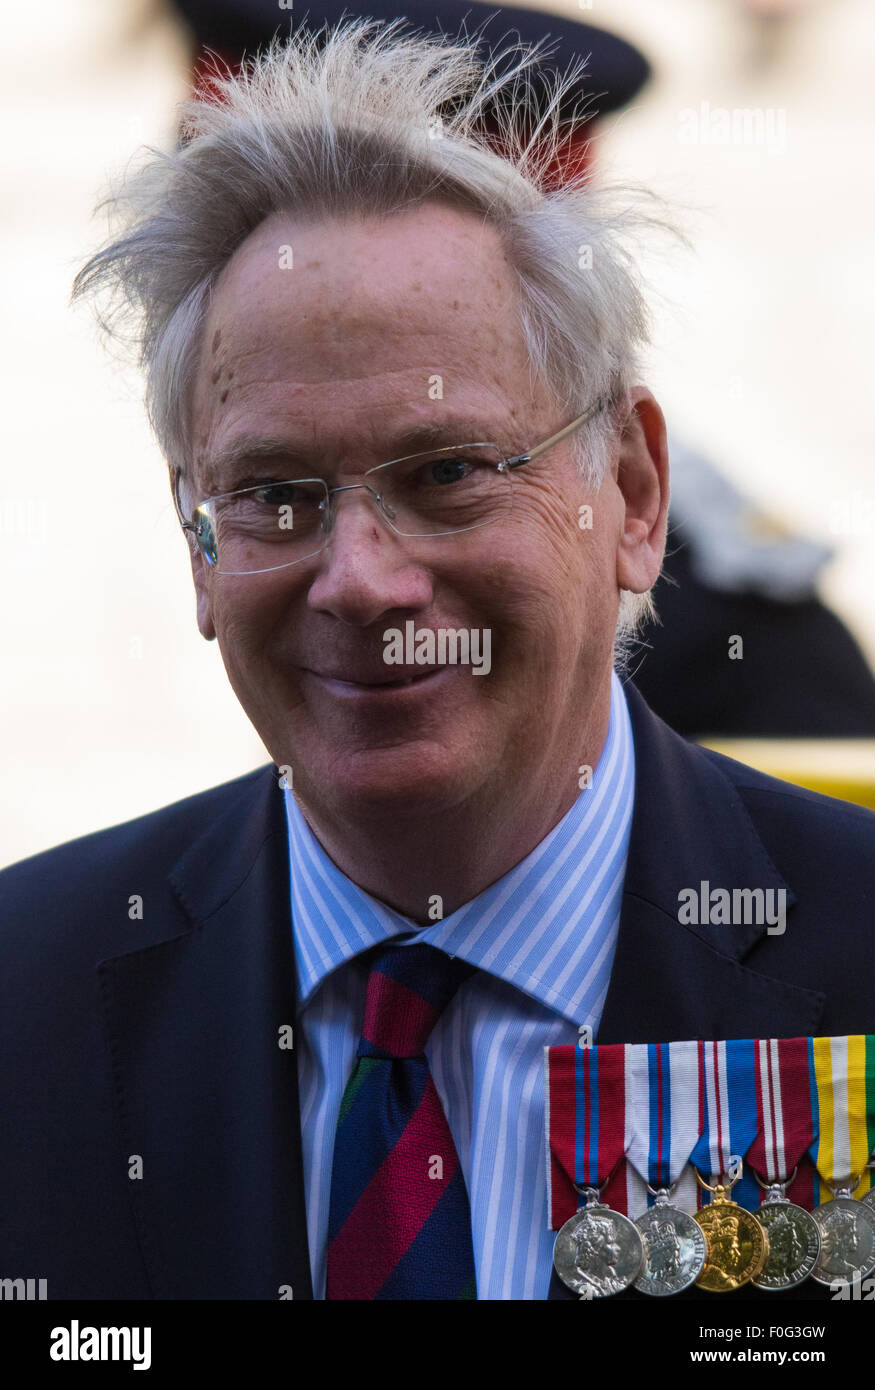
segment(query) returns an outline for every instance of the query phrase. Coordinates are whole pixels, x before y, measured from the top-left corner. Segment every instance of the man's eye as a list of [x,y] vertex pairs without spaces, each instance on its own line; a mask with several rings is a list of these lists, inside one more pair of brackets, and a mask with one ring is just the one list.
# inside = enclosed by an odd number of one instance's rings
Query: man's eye
[[291,483],[266,483],[251,490],[250,496],[252,501],[272,507],[301,504],[307,499],[304,490]]
[[284,503],[294,501],[295,488],[287,482],[266,482],[254,489],[249,494],[254,502],[266,502],[268,506],[280,506]]
[[433,460],[422,467],[420,481],[427,485],[431,484],[444,485],[458,482],[469,476],[476,466],[470,461],[461,457],[453,457],[444,459]]

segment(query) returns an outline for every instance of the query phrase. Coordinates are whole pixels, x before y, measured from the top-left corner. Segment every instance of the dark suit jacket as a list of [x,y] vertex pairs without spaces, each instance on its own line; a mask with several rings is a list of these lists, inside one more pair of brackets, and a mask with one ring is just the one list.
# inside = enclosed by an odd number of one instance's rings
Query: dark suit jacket
[[[0,874],[0,1276],[47,1278],[49,1299],[277,1299],[283,1285],[298,1299],[312,1298],[306,1232],[295,1052],[279,1047],[280,1029],[296,1020],[285,814],[276,769],[272,765],[119,827],[86,836],[11,867]],[[597,1042],[875,1032],[875,814],[801,790],[684,741],[655,716],[632,686],[627,686],[637,761],[636,799],[616,958]],[[677,893],[704,880],[721,887],[788,888],[786,934],[769,936],[763,926],[679,926]],[[128,1177],[134,1154],[142,1159],[142,1178]],[[142,898],[142,919],[130,915],[133,895]],[[550,1297],[573,1297],[554,1279]]]

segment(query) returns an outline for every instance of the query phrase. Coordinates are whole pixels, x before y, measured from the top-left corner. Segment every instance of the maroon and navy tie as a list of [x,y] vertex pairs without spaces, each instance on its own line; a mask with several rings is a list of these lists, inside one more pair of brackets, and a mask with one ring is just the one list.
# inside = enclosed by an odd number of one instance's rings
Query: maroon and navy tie
[[383,947],[372,962],[358,1059],[342,1099],[334,1150],[328,1240],[326,1299],[476,1299],[476,1290],[469,1201],[456,1149],[423,1049],[440,1015],[473,967],[430,945]]

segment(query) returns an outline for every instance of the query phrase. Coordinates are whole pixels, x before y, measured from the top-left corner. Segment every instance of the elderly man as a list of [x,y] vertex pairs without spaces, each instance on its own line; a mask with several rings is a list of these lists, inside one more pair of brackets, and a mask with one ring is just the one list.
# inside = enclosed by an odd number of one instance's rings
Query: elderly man
[[[875,816],[773,780],[679,739],[618,676],[614,661],[648,604],[664,551],[669,472],[662,412],[637,375],[646,315],[621,235],[638,217],[578,184],[550,191],[548,142],[531,140],[518,106],[501,149],[478,133],[480,112],[496,97],[488,74],[477,79],[471,49],[352,22],[317,43],[300,36],[192,107],[182,146],[154,159],[128,190],[125,227],[79,274],[78,291],[113,289],[137,312],[149,401],[190,552],[201,635],[218,643],[232,685],[274,764],[141,819],[43,854],[2,875],[6,1115],[2,1202],[6,1263],[47,1277],[50,1298],[524,1299],[571,1296],[552,1276],[545,1173],[543,1050],[591,1028],[598,1042],[874,1032],[872,910]],[[689,913],[707,884],[781,905],[764,920]],[[526,92],[511,72],[500,80],[520,103]]]

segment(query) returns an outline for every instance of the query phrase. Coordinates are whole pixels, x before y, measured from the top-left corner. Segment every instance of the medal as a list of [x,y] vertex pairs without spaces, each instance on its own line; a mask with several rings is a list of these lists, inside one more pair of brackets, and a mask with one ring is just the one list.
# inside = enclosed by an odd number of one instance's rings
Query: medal
[[768,1255],[760,1272],[751,1278],[752,1284],[762,1290],[781,1291],[798,1286],[813,1272],[821,1252],[821,1239],[819,1227],[813,1216],[803,1208],[792,1202],[785,1196],[785,1188],[795,1175],[796,1169],[786,1182],[776,1182],[765,1187],[766,1195],[755,1216],[768,1235]]
[[[812,1273],[821,1251],[820,1229],[811,1214],[787,1198],[786,1189],[795,1176],[799,1159],[806,1153],[813,1138],[814,1124],[808,1039],[806,1038],[758,1040],[756,1044],[757,1089],[760,1129],[746,1157],[766,1195],[755,1216],[768,1234],[768,1255],[761,1271],[750,1279],[754,1286],[769,1291],[782,1291],[799,1285]],[[792,1165],[793,1173],[785,1176]]]
[[[768,1235],[753,1215],[726,1196],[741,1176],[743,1158],[758,1132],[758,1117],[754,1041],[749,1039],[704,1043],[702,1060],[705,1119],[702,1134],[692,1153],[699,1185],[713,1194],[712,1201],[693,1217],[707,1236],[708,1252],[706,1262],[695,1284],[711,1292],[732,1291],[744,1285],[761,1270],[768,1254]],[[702,1168],[719,1179],[711,1185],[700,1176]]]
[[815,1085],[819,1114],[819,1134],[810,1151],[818,1170],[833,1195],[831,1200],[824,1201],[813,1213],[821,1234],[821,1253],[811,1275],[819,1283],[860,1280],[875,1271],[875,1213],[867,1202],[854,1199],[852,1194],[859,1185],[871,1151],[869,1132],[871,1110],[875,1100],[872,1085],[872,1040],[861,1034],[843,1037],[815,1038],[812,1042]]
[[[793,1290],[809,1277],[823,1284],[857,1283],[875,1272],[875,1083],[875,1035],[835,1037],[546,1048],[547,1179],[550,1226],[557,1231],[553,1259],[558,1276],[583,1299],[609,1296],[631,1286],[652,1296],[667,1296],[695,1285],[711,1292],[734,1291],[749,1282],[763,1291]],[[686,1214],[694,1179],[713,1199],[693,1216]],[[738,1183],[737,1202],[728,1195]],[[756,1183],[764,1193],[757,1204]]]
[[597,1188],[582,1188],[588,1204],[563,1225],[557,1236],[554,1248],[554,1267],[565,1284],[585,1300],[612,1295],[629,1287],[638,1275],[643,1259],[643,1241],[636,1224],[627,1217],[600,1202]]
[[704,1229],[708,1244],[708,1255],[703,1269],[696,1282],[697,1286],[712,1292],[729,1292],[743,1286],[759,1273],[768,1255],[769,1238],[766,1230],[752,1214],[726,1196],[738,1177],[726,1184],[708,1184],[696,1173],[701,1186],[714,1194],[711,1202],[694,1216],[694,1220]]
[[707,1237],[694,1218],[673,1204],[670,1197],[700,1135],[701,1044],[694,1041],[631,1046],[627,1054],[627,1094],[630,1099],[632,1135],[627,1158],[644,1180],[655,1201],[635,1222],[644,1239],[644,1261],[634,1285],[640,1292],[655,1296],[670,1296],[691,1286],[701,1272],[707,1255]]
[[835,1281],[858,1281],[875,1272],[875,1213],[866,1201],[853,1199],[854,1186],[832,1186],[833,1199],[815,1209],[813,1216],[819,1227],[821,1238],[821,1252],[811,1277],[822,1284],[831,1284]]
[[[586,1199],[586,1206],[566,1220],[559,1231],[554,1246],[554,1265],[561,1280],[583,1299],[609,1296],[631,1286],[640,1271],[644,1254],[642,1238],[634,1222],[599,1200],[600,1193],[626,1151],[625,1046],[609,1045],[596,1048],[574,1049],[565,1069],[559,1057],[556,1071],[548,1076],[551,1114],[547,1118],[553,1156],[560,1145],[554,1144],[556,1112],[573,1116],[573,1187]],[[566,1163],[572,1157],[566,1148]]]
[[635,1223],[644,1238],[645,1253],[641,1271],[633,1286],[641,1292],[657,1296],[671,1295],[682,1291],[696,1282],[705,1264],[708,1251],[707,1235],[695,1218],[670,1203],[671,1189],[651,1190],[655,1198],[654,1205],[638,1218]]

